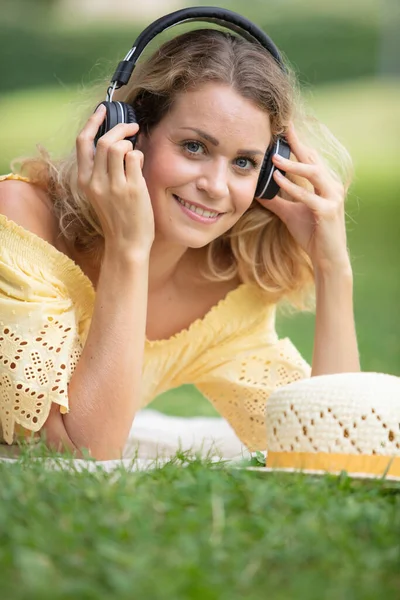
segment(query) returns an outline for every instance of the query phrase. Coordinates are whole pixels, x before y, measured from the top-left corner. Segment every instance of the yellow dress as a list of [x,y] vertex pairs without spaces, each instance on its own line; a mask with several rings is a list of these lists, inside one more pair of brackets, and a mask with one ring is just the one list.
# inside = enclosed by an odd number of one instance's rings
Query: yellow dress
[[[62,413],[69,413],[68,384],[76,366],[88,335],[96,292],[91,282],[76,263],[47,242],[0,214],[0,440],[12,445],[20,433],[38,432],[46,422],[52,402],[58,404]],[[204,318],[196,320],[187,328],[167,339],[145,342],[142,407],[146,406],[161,393],[184,384],[194,384],[230,424],[241,441],[252,451],[267,449],[265,414],[266,402],[272,391],[278,387],[310,375],[311,369],[288,338],[279,339],[275,330],[275,305],[267,304],[261,290],[255,285],[241,284],[208,312]],[[2,176],[0,180],[25,178],[11,174]]]

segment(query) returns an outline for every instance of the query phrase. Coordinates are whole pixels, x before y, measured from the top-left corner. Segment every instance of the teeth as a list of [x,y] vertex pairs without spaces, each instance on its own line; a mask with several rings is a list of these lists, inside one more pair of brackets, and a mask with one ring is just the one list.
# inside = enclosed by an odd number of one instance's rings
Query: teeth
[[193,212],[194,212],[198,214],[207,218],[212,218],[217,216],[220,214],[217,212],[215,212],[201,209],[201,208],[184,201],[180,198],[177,196],[175,196],[178,201],[183,205]]

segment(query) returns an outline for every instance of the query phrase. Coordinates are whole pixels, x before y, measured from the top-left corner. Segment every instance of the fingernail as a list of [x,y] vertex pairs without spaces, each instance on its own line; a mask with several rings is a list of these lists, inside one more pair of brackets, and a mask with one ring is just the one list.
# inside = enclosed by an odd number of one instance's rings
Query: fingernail
[[283,178],[283,176],[281,172],[277,169],[275,169],[274,174],[275,175],[279,178]]
[[283,158],[277,153],[276,152],[273,156],[274,160],[278,162],[283,162]]
[[104,108],[105,108],[103,104],[100,104],[97,108],[95,112],[97,113],[102,112]]

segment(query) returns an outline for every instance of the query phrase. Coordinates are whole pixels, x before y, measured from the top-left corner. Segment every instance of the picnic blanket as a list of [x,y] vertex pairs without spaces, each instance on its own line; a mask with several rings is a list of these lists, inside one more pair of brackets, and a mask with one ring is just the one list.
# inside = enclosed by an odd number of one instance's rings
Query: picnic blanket
[[[135,418],[121,459],[116,460],[100,461],[67,458],[43,459],[48,466],[86,468],[93,471],[100,466],[108,471],[122,465],[133,470],[140,470],[154,467],[170,460],[179,450],[189,456],[195,456],[206,457],[215,461],[224,460],[239,460],[252,457],[250,453],[240,441],[227,421],[219,417],[187,417],[169,416],[152,409],[143,409],[137,413]],[[18,447],[2,445],[0,460],[13,462],[18,460]]]

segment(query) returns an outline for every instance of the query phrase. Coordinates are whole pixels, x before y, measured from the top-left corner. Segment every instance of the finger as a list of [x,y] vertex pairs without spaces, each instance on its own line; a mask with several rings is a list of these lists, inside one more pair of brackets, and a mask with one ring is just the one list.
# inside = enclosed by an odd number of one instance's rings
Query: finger
[[126,184],[125,164],[124,160],[127,154],[132,151],[132,143],[129,141],[124,139],[116,142],[109,148],[107,165],[109,182],[112,189],[116,189],[120,188]]
[[301,163],[312,164],[321,164],[322,161],[315,149],[312,148],[302,143],[296,132],[293,121],[289,123],[286,134],[286,138],[290,147],[292,152]]
[[105,107],[102,103],[88,120],[85,126],[78,135],[76,139],[76,147],[78,171],[78,181],[84,186],[90,179],[92,174],[94,159],[94,139],[105,117],[106,111]]
[[137,184],[143,177],[142,171],[144,160],[144,156],[142,152],[138,150],[132,150],[126,154],[125,161],[125,166],[126,178],[129,183],[133,184]]
[[107,133],[100,137],[97,143],[96,154],[94,161],[93,176],[101,178],[108,172],[108,154],[111,148],[115,143],[125,139],[126,137],[130,137],[137,133],[139,127],[137,123],[125,124],[120,123],[107,132]]
[[306,164],[287,159],[277,154],[272,157],[273,162],[279,169],[291,174],[305,178],[313,185],[318,195],[328,198],[334,193],[336,184],[333,180],[328,171],[322,165]]
[[289,194],[289,196],[295,200],[304,204],[313,210],[316,211],[322,207],[321,201],[325,203],[317,195],[302,187],[290,181],[285,177],[276,169],[274,172],[273,176],[280,188]]
[[291,210],[293,210],[293,202],[283,199],[281,196],[277,195],[273,199],[269,200],[257,199],[263,207],[269,210],[275,214],[286,224],[287,220]]

